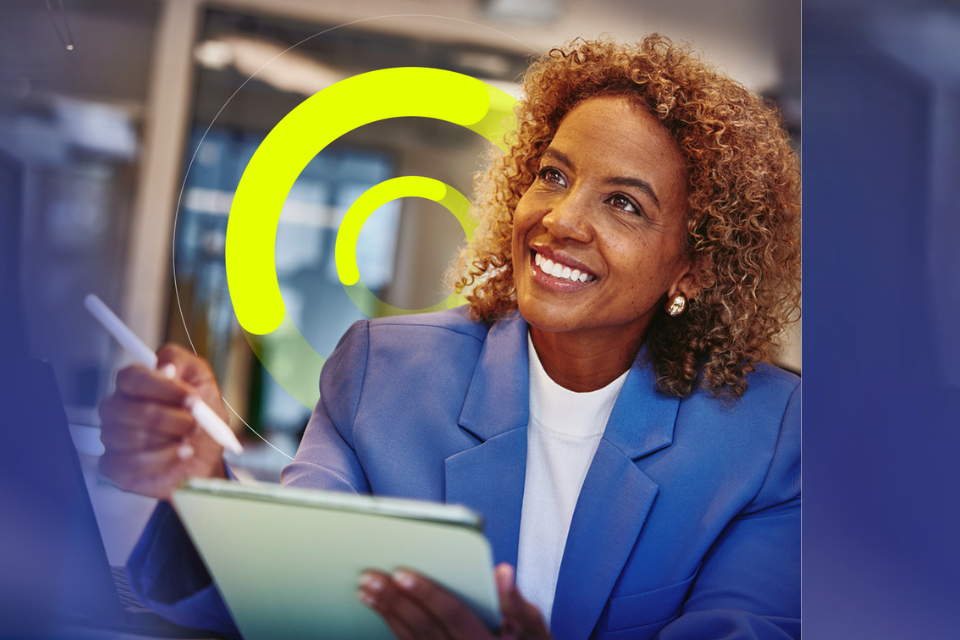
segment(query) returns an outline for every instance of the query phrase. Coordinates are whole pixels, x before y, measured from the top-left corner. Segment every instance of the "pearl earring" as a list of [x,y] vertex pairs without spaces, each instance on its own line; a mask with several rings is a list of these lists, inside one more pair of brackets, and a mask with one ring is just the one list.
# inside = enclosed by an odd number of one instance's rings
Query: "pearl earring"
[[665,307],[666,312],[672,317],[676,317],[682,314],[686,310],[687,304],[687,298],[682,292],[678,292],[669,298]]

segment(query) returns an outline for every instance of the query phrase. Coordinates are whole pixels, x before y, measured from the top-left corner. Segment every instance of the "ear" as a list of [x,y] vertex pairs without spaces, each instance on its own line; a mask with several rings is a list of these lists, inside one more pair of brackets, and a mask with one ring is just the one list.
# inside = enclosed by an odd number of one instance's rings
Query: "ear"
[[679,291],[689,300],[693,299],[700,293],[699,275],[703,265],[703,260],[701,255],[695,253],[689,257],[683,270],[672,284],[668,292],[668,297],[671,297]]

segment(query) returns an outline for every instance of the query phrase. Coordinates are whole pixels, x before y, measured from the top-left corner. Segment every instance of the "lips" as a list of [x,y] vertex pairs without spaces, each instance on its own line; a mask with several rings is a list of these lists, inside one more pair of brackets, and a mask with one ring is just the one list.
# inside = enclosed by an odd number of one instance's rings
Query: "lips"
[[534,263],[544,273],[556,279],[579,283],[587,283],[596,280],[596,276],[588,272],[579,265],[575,265],[565,264],[564,259],[556,255],[549,257],[535,250],[533,252]]

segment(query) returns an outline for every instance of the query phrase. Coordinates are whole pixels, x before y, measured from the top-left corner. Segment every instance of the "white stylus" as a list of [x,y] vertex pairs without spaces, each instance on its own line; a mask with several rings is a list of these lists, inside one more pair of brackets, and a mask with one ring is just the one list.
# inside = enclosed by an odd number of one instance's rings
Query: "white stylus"
[[[93,294],[88,294],[84,300],[85,307],[116,340],[133,356],[142,364],[152,370],[156,370],[158,360],[156,354],[128,327],[120,319],[100,298]],[[228,425],[199,397],[189,407],[191,413],[200,425],[216,442],[228,450],[238,455],[243,454],[242,446]]]

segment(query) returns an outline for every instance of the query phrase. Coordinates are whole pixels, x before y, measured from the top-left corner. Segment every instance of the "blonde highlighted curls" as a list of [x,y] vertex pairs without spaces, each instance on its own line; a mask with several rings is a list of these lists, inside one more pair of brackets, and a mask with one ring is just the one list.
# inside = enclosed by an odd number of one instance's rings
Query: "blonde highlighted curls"
[[715,395],[740,396],[747,389],[746,374],[767,357],[785,325],[799,316],[800,278],[800,167],[776,111],[753,92],[713,69],[686,45],[655,34],[635,45],[579,40],[553,50],[534,63],[524,80],[524,99],[517,106],[519,128],[509,141],[509,152],[496,158],[490,170],[478,179],[476,207],[482,220],[471,244],[461,256],[454,288],[467,296],[473,318],[491,322],[517,309],[511,250],[514,212],[521,196],[534,181],[541,156],[553,138],[564,116],[579,102],[598,95],[628,95],[657,116],[677,142],[688,168],[688,250],[698,262],[700,291],[685,314],[673,319],[661,311],[648,328],[647,344],[661,393],[687,396],[697,382]]

